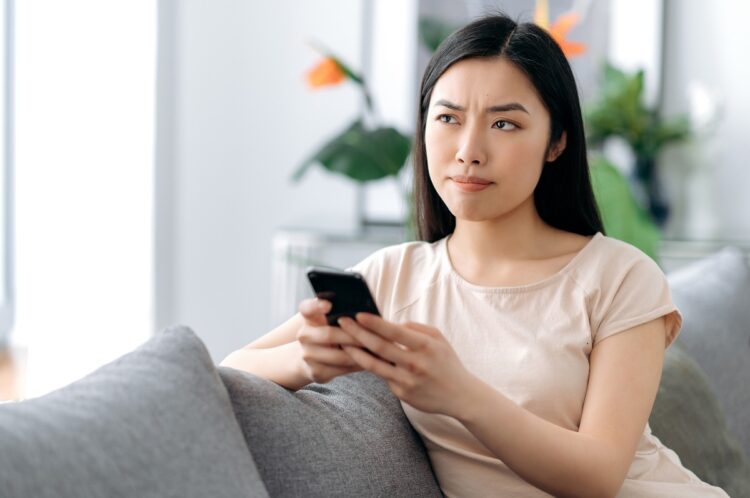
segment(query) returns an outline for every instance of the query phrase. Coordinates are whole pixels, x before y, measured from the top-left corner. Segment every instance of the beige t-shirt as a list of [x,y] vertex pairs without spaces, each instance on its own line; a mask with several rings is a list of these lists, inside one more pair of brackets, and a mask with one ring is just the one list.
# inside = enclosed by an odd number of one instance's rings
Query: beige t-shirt
[[[579,429],[589,374],[589,356],[594,345],[608,337],[666,314],[667,334],[665,346],[669,346],[679,333],[683,318],[672,302],[666,278],[654,261],[630,244],[597,233],[560,272],[533,284],[510,287],[484,287],[467,282],[453,269],[447,250],[447,237],[435,242],[409,242],[380,249],[349,269],[363,273],[384,318],[397,323],[412,321],[428,324],[439,329],[455,350],[466,369],[527,410],[570,431]],[[549,495],[523,480],[493,454],[455,418],[423,412],[401,402],[406,415],[423,440],[441,488],[447,497],[485,497],[489,496],[540,497]],[[618,497],[728,496],[721,489],[705,484],[681,464],[677,455],[653,436],[647,424]]]

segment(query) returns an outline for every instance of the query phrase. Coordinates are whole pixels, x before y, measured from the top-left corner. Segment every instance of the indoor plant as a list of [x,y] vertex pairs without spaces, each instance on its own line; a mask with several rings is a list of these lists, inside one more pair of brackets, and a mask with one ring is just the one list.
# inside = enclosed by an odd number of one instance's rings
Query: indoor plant
[[634,158],[634,164],[631,184],[636,198],[658,226],[663,227],[669,215],[669,206],[664,197],[657,166],[658,154],[665,145],[685,140],[692,136],[688,117],[682,116],[669,120],[663,119],[656,107],[649,107],[645,104],[643,96],[644,82],[644,71],[640,70],[629,74],[608,63],[604,63],[600,97],[586,107],[584,114],[588,142],[593,147],[602,146],[605,141],[611,137],[618,137],[624,140],[631,148]]
[[[323,57],[321,61],[307,73],[307,82],[311,88],[316,89],[340,84],[346,81],[352,81],[362,91],[365,103],[364,111],[349,126],[326,142],[299,166],[293,175],[293,181],[299,181],[311,165],[319,164],[328,171],[345,176],[361,185],[367,182],[381,179],[389,176],[396,177],[398,186],[404,189],[403,184],[398,178],[407,162],[411,146],[411,138],[392,127],[379,125],[371,96],[364,78],[353,70],[329,50],[313,46]],[[410,192],[406,188],[402,193],[405,197],[409,212],[408,220],[412,220]],[[368,221],[360,211],[359,216],[360,225],[367,225]],[[406,222],[410,238],[414,232],[411,223]]]

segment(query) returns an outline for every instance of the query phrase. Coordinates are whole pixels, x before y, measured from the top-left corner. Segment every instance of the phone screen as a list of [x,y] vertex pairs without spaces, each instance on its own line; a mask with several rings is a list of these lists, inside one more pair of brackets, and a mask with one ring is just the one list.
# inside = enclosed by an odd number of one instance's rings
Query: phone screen
[[380,315],[379,311],[363,276],[356,272],[349,272],[340,270],[312,267],[307,269],[307,275],[314,292],[318,298],[325,299],[332,303],[332,307],[326,316],[329,325],[338,326],[337,319],[343,316],[354,318],[357,312],[365,312]]

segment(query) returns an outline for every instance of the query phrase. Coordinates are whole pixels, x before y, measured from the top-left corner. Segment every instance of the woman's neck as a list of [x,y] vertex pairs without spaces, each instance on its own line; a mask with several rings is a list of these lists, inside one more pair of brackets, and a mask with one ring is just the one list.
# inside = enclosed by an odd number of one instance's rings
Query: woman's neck
[[546,252],[545,248],[556,235],[558,230],[546,224],[533,207],[525,212],[517,212],[505,217],[484,221],[472,221],[461,219],[456,219],[456,227],[450,238],[450,249],[453,254],[461,255],[471,260],[473,264],[482,265],[502,264],[513,261],[541,258]]

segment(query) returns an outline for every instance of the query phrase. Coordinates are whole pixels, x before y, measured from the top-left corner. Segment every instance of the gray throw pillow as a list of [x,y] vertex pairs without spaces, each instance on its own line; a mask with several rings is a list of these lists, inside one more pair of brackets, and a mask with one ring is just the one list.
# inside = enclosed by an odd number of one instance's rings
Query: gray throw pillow
[[683,329],[676,342],[694,359],[705,373],[726,415],[731,432],[738,437],[746,456],[750,458],[750,374],[750,270],[740,248],[728,247],[721,251],[668,275],[674,301],[684,316]]
[[653,433],[666,446],[676,452],[682,463],[704,481],[722,488],[731,496],[741,497],[750,496],[750,467],[738,443],[729,432],[725,417],[705,375],[695,361],[679,347],[673,346],[666,351],[661,382],[649,422]]
[[236,414],[259,471],[271,497],[388,497],[393,496],[442,497],[433,473],[421,439],[408,422],[397,398],[393,395],[384,381],[369,373],[361,372],[338,377],[326,384],[312,384],[295,392],[287,390],[274,383],[243,371],[219,366],[218,371],[228,389]]
[[156,334],[141,346],[69,385],[42,396],[0,406],[0,496],[5,498],[88,497],[211,497],[268,496],[246,445],[225,388],[203,343],[189,328],[173,327]]

